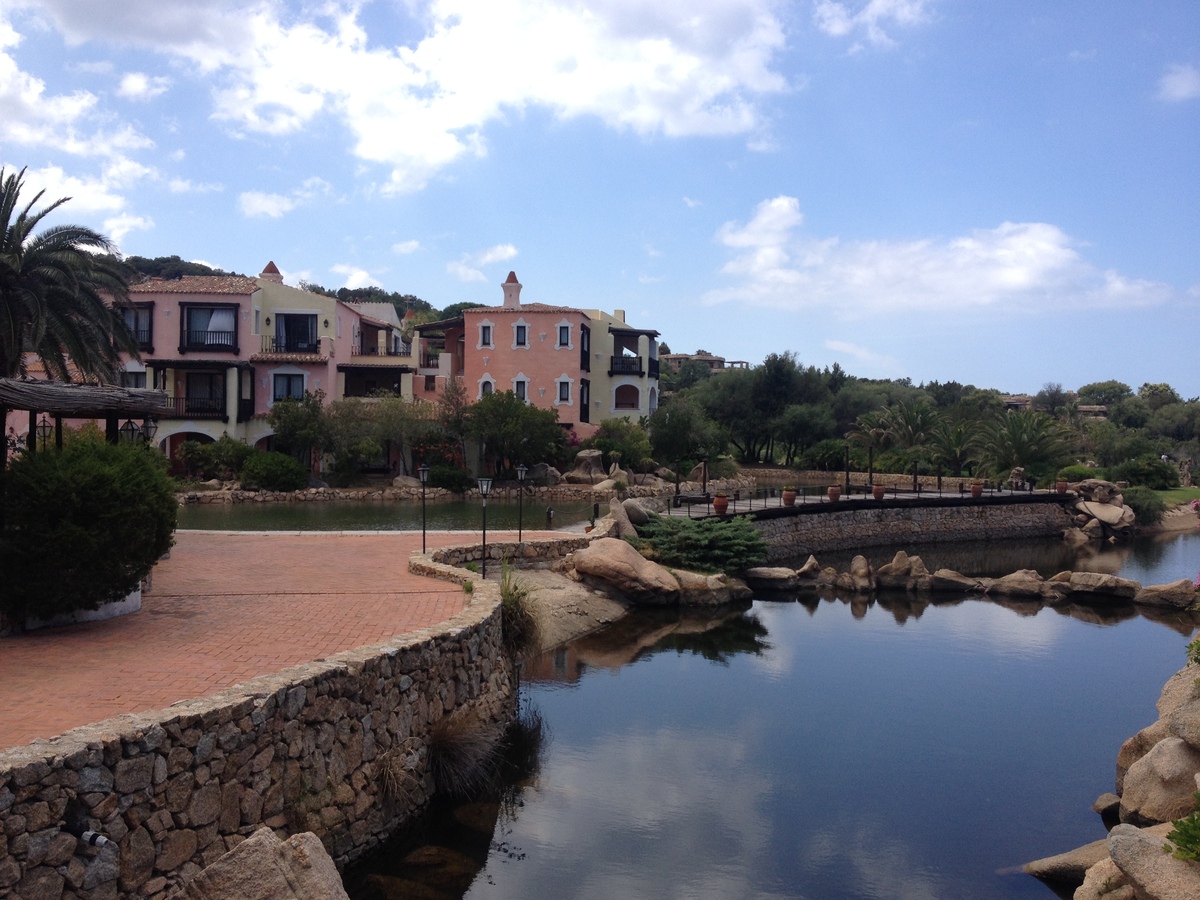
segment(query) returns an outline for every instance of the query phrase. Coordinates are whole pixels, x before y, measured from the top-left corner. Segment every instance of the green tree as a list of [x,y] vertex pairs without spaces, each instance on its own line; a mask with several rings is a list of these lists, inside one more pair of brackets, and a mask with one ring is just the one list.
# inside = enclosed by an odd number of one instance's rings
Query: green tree
[[273,404],[267,415],[268,422],[274,432],[275,445],[281,450],[307,461],[313,451],[320,455],[329,447],[331,436],[323,408],[325,393],[319,390],[314,393],[306,391],[301,399],[288,398],[277,401]]
[[557,410],[541,409],[525,402],[512,391],[488,393],[470,407],[468,429],[470,436],[481,443],[491,471],[514,470],[520,463],[529,466],[537,463],[558,461],[565,443],[565,435],[558,423]]
[[650,460],[653,452],[647,431],[641,424],[622,418],[614,418],[601,421],[596,434],[579,444],[581,449],[599,449],[604,453],[605,466],[611,466],[613,454],[617,454],[623,468],[633,471],[641,471]]
[[980,438],[979,455],[984,468],[994,478],[1004,478],[1013,468],[1024,467],[1027,474],[1042,482],[1048,481],[1069,458],[1061,427],[1043,412],[1030,410],[1008,411],[986,425]]
[[960,421],[944,420],[934,427],[931,437],[931,448],[934,460],[948,468],[953,475],[961,477],[964,469],[975,459],[978,441],[978,432],[977,423],[970,421]]
[[1048,382],[1043,385],[1043,389],[1034,396],[1033,403],[1035,409],[1057,417],[1067,402],[1067,395],[1060,383]]
[[383,447],[374,413],[374,407],[360,398],[350,397],[332,403],[323,411],[329,436],[327,450],[333,456],[331,482],[340,485],[350,484],[361,474],[365,464],[382,453]]
[[46,216],[69,200],[64,197],[36,211],[32,208],[40,201],[44,192],[38,192],[28,204],[20,205],[25,170],[16,173],[0,170],[0,377],[14,377],[24,373],[24,352],[31,349],[42,361],[52,378],[69,381],[68,361],[82,373],[107,382],[114,382],[122,351],[138,359],[138,344],[118,309],[105,300],[105,294],[118,305],[127,302],[127,290],[132,271],[117,257],[114,245],[103,235],[78,225],[56,225],[34,234]]
[[372,400],[372,413],[379,443],[396,447],[399,455],[401,474],[409,474],[407,449],[416,441],[430,434],[436,426],[434,407],[430,404],[411,401],[388,392]]
[[1151,411],[1155,411],[1166,405],[1182,402],[1182,397],[1167,383],[1144,383],[1138,390],[1138,397],[1144,401]]
[[1098,405],[1109,406],[1134,394],[1129,385],[1114,380],[1086,384],[1077,390],[1080,403],[1086,405]]
[[772,430],[784,453],[784,464],[789,467],[793,465],[797,457],[819,441],[832,437],[835,433],[836,422],[829,406],[809,403],[789,404],[772,425]]
[[688,463],[695,463],[705,459],[715,459],[725,452],[727,444],[722,435],[721,430],[705,413],[703,409],[686,395],[677,395],[666,399],[663,403],[649,418],[649,435],[655,458],[669,465],[678,472]]
[[469,429],[470,405],[462,380],[455,376],[450,376],[442,393],[438,396],[436,408],[436,418],[444,436],[454,444],[461,459],[466,460],[466,448],[465,444]]

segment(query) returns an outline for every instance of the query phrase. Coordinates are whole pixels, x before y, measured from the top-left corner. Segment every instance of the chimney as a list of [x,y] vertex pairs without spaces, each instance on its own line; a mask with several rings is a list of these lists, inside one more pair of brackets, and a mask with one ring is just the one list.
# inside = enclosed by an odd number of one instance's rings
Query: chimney
[[260,275],[261,279],[279,284],[283,284],[283,276],[273,261],[269,261],[267,265]]
[[503,306],[509,308],[516,308],[520,307],[520,294],[522,286],[518,281],[514,271],[510,271],[506,280],[502,285],[503,293]]
[[627,322],[626,321],[625,314],[625,310],[619,309],[614,309],[613,314],[613,318],[623,323]]

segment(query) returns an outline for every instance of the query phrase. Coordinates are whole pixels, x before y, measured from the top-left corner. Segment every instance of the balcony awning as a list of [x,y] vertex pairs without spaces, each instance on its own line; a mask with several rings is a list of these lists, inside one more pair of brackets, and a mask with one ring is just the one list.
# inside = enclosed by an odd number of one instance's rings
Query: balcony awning
[[34,411],[67,418],[105,418],[116,415],[145,417],[164,414],[169,407],[166,392],[147,389],[124,388],[112,385],[92,385],[29,379],[4,379],[0,380],[0,406],[10,409]]
[[639,336],[644,335],[650,337],[657,337],[661,332],[651,329],[639,329],[627,327],[610,325],[608,329],[611,334],[637,335]]
[[425,332],[440,333],[452,327],[463,327],[466,319],[462,316],[413,326],[415,331],[424,334]]

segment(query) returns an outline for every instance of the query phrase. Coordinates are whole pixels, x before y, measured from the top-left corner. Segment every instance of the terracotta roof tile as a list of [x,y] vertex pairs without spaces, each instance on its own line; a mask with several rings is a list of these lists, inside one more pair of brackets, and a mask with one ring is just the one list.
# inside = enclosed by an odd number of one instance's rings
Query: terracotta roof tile
[[241,276],[186,276],[179,279],[167,280],[151,280],[132,285],[129,289],[130,293],[180,293],[250,295],[258,289],[258,284],[254,279]]

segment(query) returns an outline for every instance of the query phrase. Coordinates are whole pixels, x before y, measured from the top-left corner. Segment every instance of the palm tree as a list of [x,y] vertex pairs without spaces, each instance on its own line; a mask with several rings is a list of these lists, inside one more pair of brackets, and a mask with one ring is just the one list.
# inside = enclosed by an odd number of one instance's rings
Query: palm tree
[[933,432],[931,440],[934,457],[939,463],[947,466],[955,476],[961,476],[964,468],[976,457],[978,440],[976,422],[969,420],[955,422],[945,421],[939,424]]
[[132,272],[118,257],[109,238],[82,226],[58,224],[34,235],[34,230],[46,216],[70,198],[62,198],[37,211],[33,209],[45,192],[40,192],[22,208],[20,197],[25,170],[7,174],[0,168],[0,377],[14,377],[25,373],[25,353],[30,350],[41,359],[50,377],[69,381],[68,362],[83,375],[112,382],[124,352],[137,359],[137,342],[115,305],[127,302],[127,288]]
[[904,451],[913,462],[913,491],[917,490],[918,481],[917,468],[928,457],[931,442],[936,429],[942,421],[941,415],[933,405],[924,399],[900,401],[886,411],[887,431],[891,443]]
[[1037,465],[1056,466],[1067,457],[1067,446],[1062,427],[1046,414],[1032,410],[1018,410],[1002,414],[987,425],[980,443],[980,459],[984,466],[993,476],[998,477],[1016,467],[1029,468]]
[[875,410],[860,415],[845,437],[851,442],[867,448],[868,454],[868,482],[873,484],[873,472],[874,452],[887,446],[890,437],[888,420],[885,410]]

